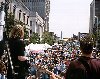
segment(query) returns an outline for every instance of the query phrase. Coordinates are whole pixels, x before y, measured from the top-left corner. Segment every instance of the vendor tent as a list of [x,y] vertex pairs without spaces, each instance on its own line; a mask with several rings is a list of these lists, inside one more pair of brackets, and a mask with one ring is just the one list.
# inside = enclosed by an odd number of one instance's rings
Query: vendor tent
[[44,50],[48,50],[47,49],[52,47],[50,45],[46,43],[47,44],[34,44],[33,43],[29,44],[29,45],[25,47],[26,51],[34,51],[32,52],[37,51],[38,51],[38,53]]

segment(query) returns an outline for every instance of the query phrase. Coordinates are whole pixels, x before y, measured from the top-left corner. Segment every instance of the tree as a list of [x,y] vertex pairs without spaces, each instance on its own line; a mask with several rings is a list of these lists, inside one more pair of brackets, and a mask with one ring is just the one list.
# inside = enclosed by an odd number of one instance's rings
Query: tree
[[93,44],[95,48],[96,46],[96,35],[95,34],[91,34],[91,35],[93,39]]
[[52,35],[51,36],[50,32],[45,31],[42,36],[41,44],[42,43],[46,43],[50,45],[53,45],[54,43],[54,39]]
[[15,23],[14,19],[14,15],[12,13],[8,13],[7,17],[4,19],[6,20],[5,27],[5,34],[7,39],[9,35],[9,33],[14,25],[14,21]]
[[24,39],[28,39],[29,37],[29,33],[25,27],[24,29]]
[[40,42],[40,38],[38,34],[38,33],[33,32],[31,37],[30,38],[30,42],[34,44],[37,43],[39,44]]
[[[16,20],[14,19],[14,15],[12,13],[8,13],[7,17],[5,18],[6,20],[6,27],[5,25],[6,30],[5,31],[7,32],[5,32],[7,39],[9,37],[9,33],[13,27],[14,25],[19,24],[23,26],[25,26],[25,23],[21,22],[22,21]],[[27,38],[29,38],[29,34],[25,27],[24,28],[25,35],[24,36],[25,40]]]

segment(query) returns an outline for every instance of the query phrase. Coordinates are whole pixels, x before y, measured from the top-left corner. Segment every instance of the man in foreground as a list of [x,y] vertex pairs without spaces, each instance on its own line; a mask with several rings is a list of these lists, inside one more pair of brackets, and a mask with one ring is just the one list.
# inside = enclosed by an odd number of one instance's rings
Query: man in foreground
[[[80,49],[82,54],[79,58],[72,61],[71,62],[67,70],[65,79],[100,79],[100,59],[97,59],[92,57],[93,43],[92,38],[88,35],[84,36],[80,41]],[[51,79],[59,79],[57,78],[56,78],[54,74],[52,76],[51,74]]]

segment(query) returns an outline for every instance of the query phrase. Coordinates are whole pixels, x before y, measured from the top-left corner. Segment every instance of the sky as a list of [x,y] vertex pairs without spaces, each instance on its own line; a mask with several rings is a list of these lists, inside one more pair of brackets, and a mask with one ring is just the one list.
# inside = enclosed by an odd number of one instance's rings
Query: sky
[[78,35],[78,32],[84,33],[88,33],[89,31],[89,27],[90,11],[90,5],[93,0],[50,0],[50,9],[49,24],[49,30],[50,32],[54,32],[54,34],[55,34],[59,37],[61,37],[61,30],[62,32],[62,37],[65,38],[69,38],[73,36],[73,34]]

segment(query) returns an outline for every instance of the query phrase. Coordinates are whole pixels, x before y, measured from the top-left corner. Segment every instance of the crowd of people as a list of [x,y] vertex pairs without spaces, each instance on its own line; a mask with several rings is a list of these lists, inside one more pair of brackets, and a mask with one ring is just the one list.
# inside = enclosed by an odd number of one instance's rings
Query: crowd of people
[[[66,79],[65,76],[66,78],[66,72],[68,71],[70,63],[75,60],[76,60],[82,56],[83,58],[84,56],[84,54],[82,52],[83,48],[81,49],[79,48],[84,47],[83,45],[80,47],[81,44],[79,42],[71,41],[73,42],[69,42],[65,45],[60,45],[62,44],[58,45],[54,45],[53,44],[52,49],[44,50],[44,53],[29,53],[31,54],[32,62],[34,65],[37,64],[47,69],[51,72],[52,72],[56,75],[58,75],[62,78],[60,79]],[[48,75],[49,74],[36,67],[32,66],[31,69],[31,74],[32,74],[36,77],[34,78],[39,77],[40,77],[40,75],[41,73],[41,77],[43,77],[40,79],[49,79],[50,76]],[[91,52],[90,50],[89,52],[90,48],[87,46],[88,47],[84,46],[87,48],[83,50],[88,50],[84,52],[88,53],[92,55],[89,57],[94,58],[95,58],[95,57],[99,59],[100,58],[96,56],[100,56],[95,54],[97,53],[93,51],[91,46]],[[38,73],[40,73],[39,75],[37,76]],[[72,79],[73,78],[69,78],[67,79]],[[74,78],[77,79],[81,79],[79,78]],[[88,43],[90,41],[89,39]],[[88,56],[88,54],[85,55]]]
[[[8,42],[9,46],[9,50],[12,61],[12,65],[10,59],[8,60],[7,69],[7,79],[26,79],[27,76],[27,79],[99,79],[100,77],[100,57],[100,53],[96,54],[96,51],[93,51],[93,42],[90,36],[91,35],[87,35],[80,39],[80,41],[70,41],[65,43],[67,44],[63,45],[62,44],[52,45],[52,48],[48,48],[48,49],[41,53],[42,52],[36,53],[31,51],[27,52],[25,50],[25,45],[23,40],[24,36],[24,30],[22,26],[20,25],[16,25],[11,31],[10,33]],[[11,70],[14,70],[14,74],[13,71]],[[13,65],[13,69],[12,68]]]
[[[44,50],[44,53],[31,53],[30,57],[31,55],[31,61],[33,64],[37,64],[41,65],[45,67],[49,70],[55,72],[53,73],[57,75],[60,74],[58,75],[62,74],[63,71],[66,71],[66,66],[67,68],[71,60],[77,57],[77,53],[79,53],[79,50],[78,49],[74,49],[74,47],[71,51],[70,49],[72,47],[66,48],[66,46],[62,47],[64,46],[56,46],[56,45],[51,48],[53,49]],[[66,51],[66,50],[70,50],[70,51]]]

